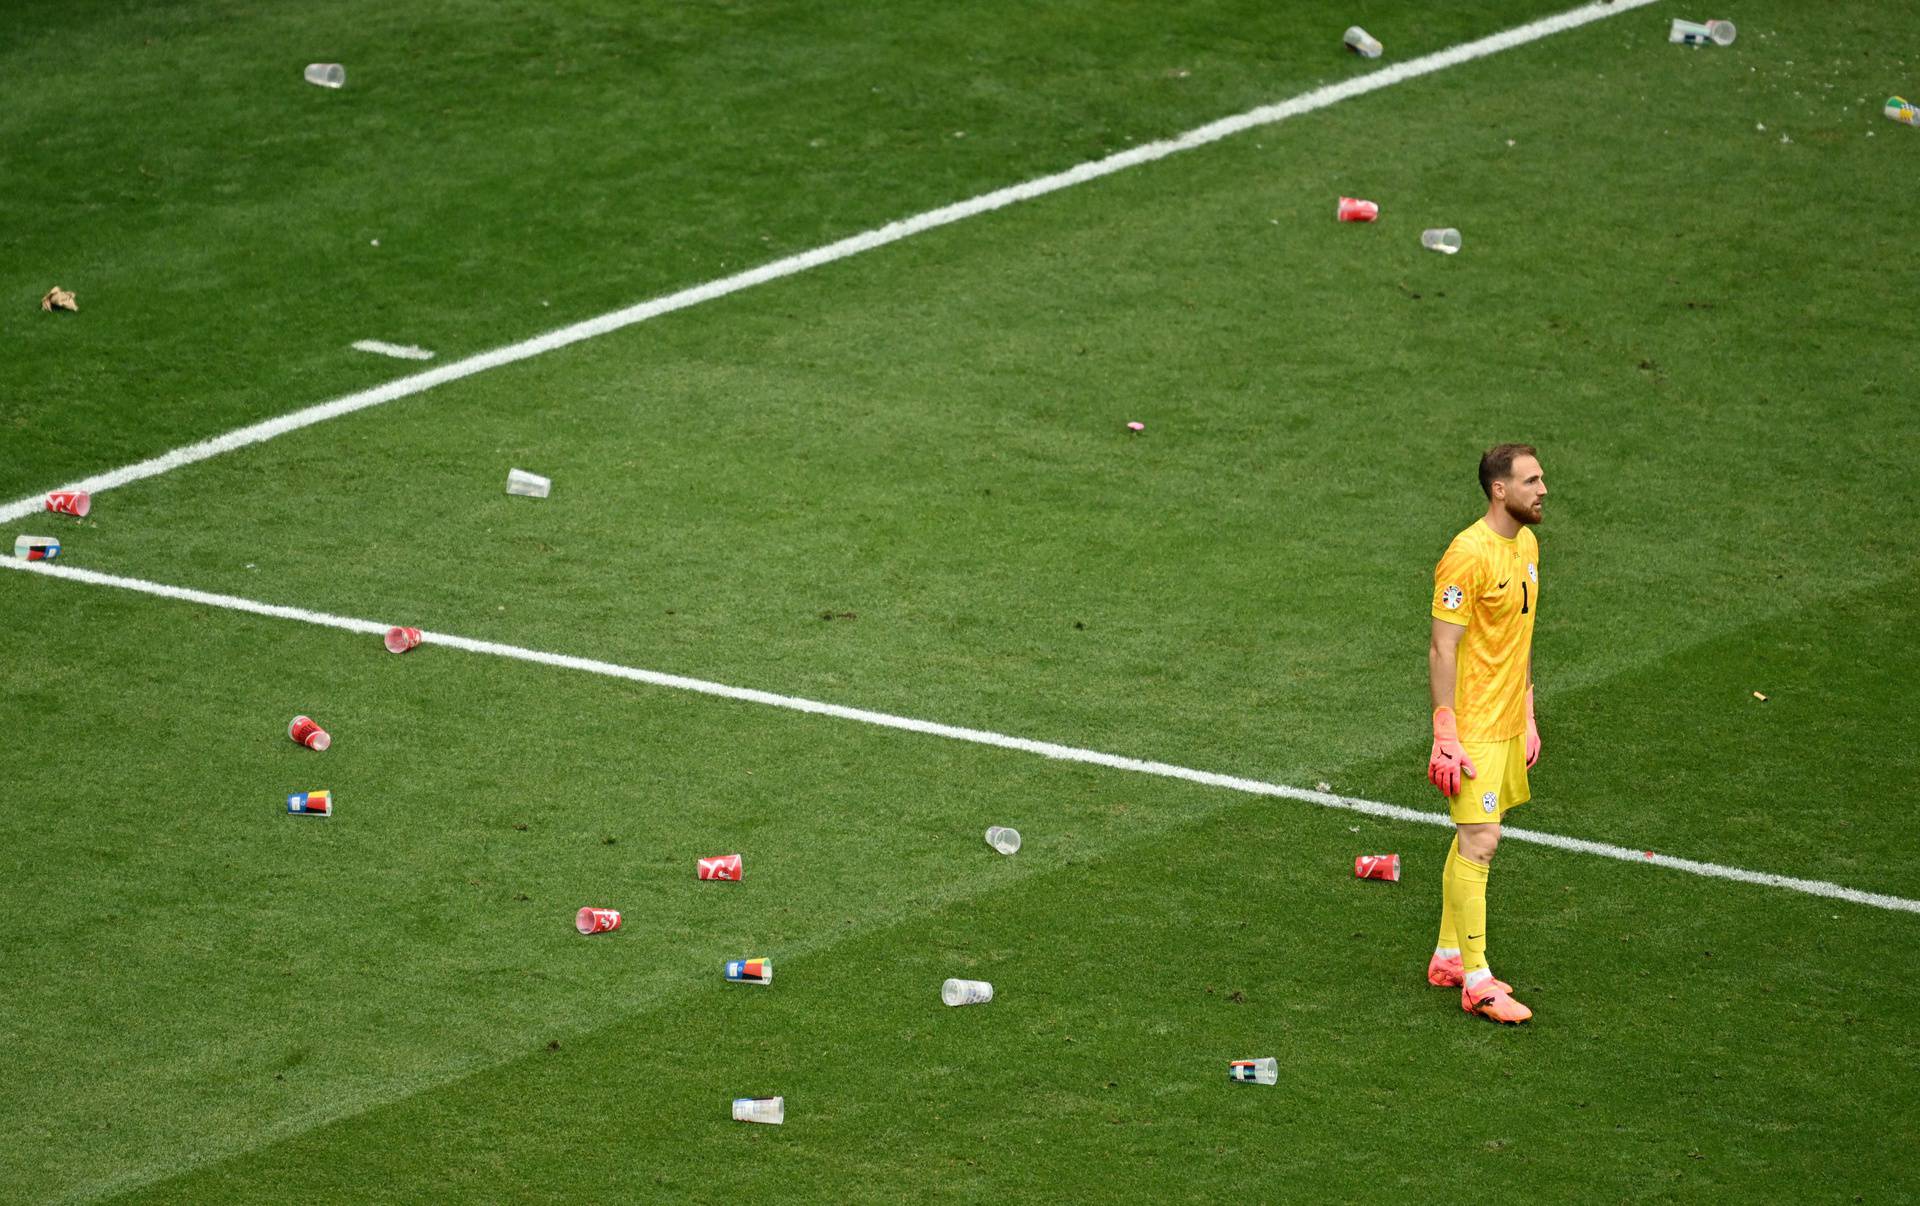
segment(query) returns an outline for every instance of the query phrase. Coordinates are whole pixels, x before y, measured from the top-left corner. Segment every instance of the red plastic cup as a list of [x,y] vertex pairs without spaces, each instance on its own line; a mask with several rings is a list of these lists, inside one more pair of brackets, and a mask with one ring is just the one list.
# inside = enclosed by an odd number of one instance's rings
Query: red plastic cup
[[90,494],[85,492],[54,491],[47,495],[45,506],[47,511],[81,517],[85,517],[90,511]]
[[1390,882],[1398,882],[1400,878],[1401,857],[1397,854],[1357,856],[1355,860],[1355,874],[1357,878],[1382,880]]
[[385,646],[390,653],[400,654],[419,646],[422,641],[421,629],[410,627],[400,627],[396,626],[389,629],[384,638]]
[[614,931],[620,928],[622,921],[621,915],[617,910],[604,908],[584,907],[578,910],[575,921],[576,928],[582,935]]
[[326,751],[330,746],[331,736],[308,716],[300,715],[293,718],[288,730],[289,737],[296,742],[316,751]]
[[742,880],[742,856],[736,853],[708,858],[699,858],[697,866],[697,877],[701,880],[715,880],[738,881]]
[[1339,200],[1337,212],[1338,220],[1342,222],[1371,222],[1377,219],[1379,211],[1378,205],[1370,201],[1342,196]]

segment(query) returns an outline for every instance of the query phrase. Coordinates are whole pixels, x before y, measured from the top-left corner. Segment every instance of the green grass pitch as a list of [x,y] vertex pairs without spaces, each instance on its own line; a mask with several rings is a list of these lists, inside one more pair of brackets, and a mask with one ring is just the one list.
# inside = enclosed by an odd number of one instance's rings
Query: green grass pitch
[[[1920,91],[1920,41],[1896,5],[1745,0],[1714,11],[1655,5],[97,496],[90,518],[32,517],[9,530],[60,535],[65,564],[471,637],[1437,811],[1424,774],[1426,597],[1433,561],[1480,508],[1474,458],[1500,439],[1537,443],[1549,480],[1536,660],[1545,755],[1516,826],[1918,898],[1920,463],[1911,206],[1920,135],[1879,115],[1885,95]],[[1920,916],[1509,842],[1493,864],[1490,953],[1537,1020],[1502,1030],[1425,985],[1445,831],[432,646],[392,658],[370,637],[13,571],[0,575],[0,1199],[26,1201],[1253,1200],[1910,1201],[1917,1196]],[[0,500],[9,500],[418,370],[348,348],[359,338],[425,346],[443,363],[1562,10],[1568,0],[1121,3],[529,2],[15,2],[0,18]],[[1735,19],[1731,48],[1669,46],[1676,17]],[[731,1097],[785,1095],[784,1127],[729,1122]],[[621,908],[621,932],[582,939],[569,924],[582,903]],[[696,883],[696,856],[741,851],[744,883]],[[992,980],[991,1005],[943,1009],[947,975]],[[1354,881],[1354,854],[1403,854],[1399,885]],[[1343,56],[1339,33],[1357,20],[1387,44],[1379,65]],[[328,787],[332,821],[286,818],[283,794]],[[722,984],[722,960],[766,955],[771,988]],[[1275,1088],[1229,1084],[1226,1061],[1273,1055]],[[504,497],[511,464],[554,477],[549,500]],[[334,732],[325,755],[285,739],[298,711]],[[1376,225],[1334,223],[1341,193],[1379,201]],[[347,65],[338,93],[300,82],[307,61]],[[1460,227],[1458,257],[1423,252],[1421,228]],[[1027,835],[1012,859],[980,841],[995,822]],[[78,315],[37,310],[55,283],[77,292]]]

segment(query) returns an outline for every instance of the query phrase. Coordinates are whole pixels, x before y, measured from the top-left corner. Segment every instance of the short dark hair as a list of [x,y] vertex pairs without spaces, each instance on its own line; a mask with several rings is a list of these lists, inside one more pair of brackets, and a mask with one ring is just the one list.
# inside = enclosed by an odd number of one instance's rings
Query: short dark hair
[[1490,500],[1492,483],[1497,480],[1503,480],[1511,476],[1513,461],[1520,456],[1532,456],[1537,458],[1537,451],[1532,445],[1517,443],[1503,443],[1488,449],[1481,458],[1479,468],[1479,480],[1484,493]]

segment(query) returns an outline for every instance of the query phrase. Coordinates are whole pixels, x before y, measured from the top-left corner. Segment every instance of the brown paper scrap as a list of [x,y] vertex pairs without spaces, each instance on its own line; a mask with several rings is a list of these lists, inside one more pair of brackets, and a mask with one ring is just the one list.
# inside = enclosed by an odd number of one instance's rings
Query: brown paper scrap
[[74,293],[63,289],[56,285],[43,296],[40,303],[41,310],[49,312],[58,309],[77,312],[77,303]]

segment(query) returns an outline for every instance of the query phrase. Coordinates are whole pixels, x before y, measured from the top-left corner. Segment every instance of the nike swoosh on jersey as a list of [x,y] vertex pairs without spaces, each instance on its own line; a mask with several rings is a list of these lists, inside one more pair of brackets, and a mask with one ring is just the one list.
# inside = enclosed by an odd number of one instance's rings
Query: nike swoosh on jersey
[[1512,578],[1509,579],[1498,584],[1497,589],[1504,589],[1508,585]]

